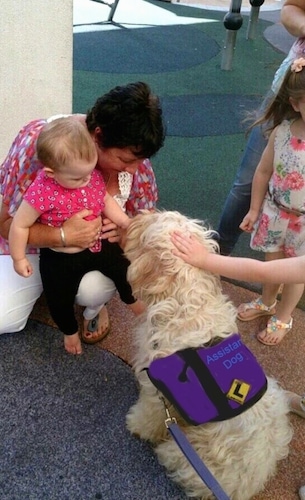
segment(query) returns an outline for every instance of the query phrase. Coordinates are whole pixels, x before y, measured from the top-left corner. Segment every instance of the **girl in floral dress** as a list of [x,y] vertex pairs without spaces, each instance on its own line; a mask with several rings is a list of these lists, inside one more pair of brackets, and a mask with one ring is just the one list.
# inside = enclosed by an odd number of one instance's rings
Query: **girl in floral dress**
[[[299,58],[294,61],[288,70],[281,86],[262,117],[255,124],[268,122],[272,124],[272,131],[253,179],[250,208],[239,227],[243,230],[251,233],[251,249],[264,251],[266,261],[277,259],[305,255],[305,58]],[[304,284],[284,284],[280,303],[276,300],[280,284],[267,283],[263,287],[261,297],[249,303],[241,304],[238,309],[238,318],[243,321],[248,321],[261,316],[271,316],[265,329],[257,334],[257,339],[264,344],[272,346],[279,344],[292,327],[292,314],[304,291]]]

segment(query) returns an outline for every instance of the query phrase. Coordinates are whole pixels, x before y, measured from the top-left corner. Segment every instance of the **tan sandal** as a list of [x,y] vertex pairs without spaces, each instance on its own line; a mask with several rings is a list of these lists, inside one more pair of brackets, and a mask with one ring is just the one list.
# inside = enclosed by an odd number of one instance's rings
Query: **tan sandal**
[[[265,329],[257,335],[257,340],[263,344],[269,346],[274,346],[279,344],[283,339],[287,333],[291,330],[293,322],[292,317],[289,322],[290,323],[285,323],[277,319],[277,318],[274,314],[269,320]],[[277,337],[274,342],[268,342],[265,338],[272,335]],[[278,333],[282,330],[282,334]],[[264,338],[261,337],[264,335]]]
[[[94,344],[100,341],[106,337],[110,331],[110,323],[106,306],[104,306],[96,316],[96,317],[88,321],[84,319],[84,324],[83,328],[81,332],[81,337],[82,341],[88,344]],[[92,337],[93,333],[99,331],[101,324],[105,323],[104,324],[104,328],[100,331],[99,335]]]
[[[277,302],[276,300],[271,306],[266,306],[262,301],[261,297],[247,303],[241,304],[238,308],[237,318],[241,321],[247,322],[259,317],[267,316],[271,316],[275,314],[275,309]],[[250,310],[253,310],[253,314],[249,315],[246,317],[240,316],[240,314]]]

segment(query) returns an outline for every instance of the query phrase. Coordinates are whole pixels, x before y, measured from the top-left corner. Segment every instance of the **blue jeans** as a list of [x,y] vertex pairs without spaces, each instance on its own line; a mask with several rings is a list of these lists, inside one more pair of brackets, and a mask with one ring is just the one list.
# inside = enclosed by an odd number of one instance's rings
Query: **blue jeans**
[[[233,185],[228,195],[224,205],[217,230],[219,237],[220,253],[223,255],[229,255],[233,250],[242,231],[239,226],[250,207],[251,197],[252,180],[257,166],[267,143],[267,139],[265,138],[263,129],[260,125],[251,130],[241,162]],[[274,94],[268,93],[263,102],[260,109],[263,112],[269,101]]]

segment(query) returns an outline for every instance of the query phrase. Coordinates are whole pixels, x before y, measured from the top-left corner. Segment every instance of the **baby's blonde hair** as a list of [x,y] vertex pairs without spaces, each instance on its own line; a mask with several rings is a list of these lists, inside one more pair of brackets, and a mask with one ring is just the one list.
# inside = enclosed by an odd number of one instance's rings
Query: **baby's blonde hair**
[[77,160],[82,160],[93,161],[97,154],[95,144],[85,125],[72,116],[55,119],[45,125],[39,135],[36,146],[37,157],[42,164],[47,167],[52,168],[52,170],[59,170]]

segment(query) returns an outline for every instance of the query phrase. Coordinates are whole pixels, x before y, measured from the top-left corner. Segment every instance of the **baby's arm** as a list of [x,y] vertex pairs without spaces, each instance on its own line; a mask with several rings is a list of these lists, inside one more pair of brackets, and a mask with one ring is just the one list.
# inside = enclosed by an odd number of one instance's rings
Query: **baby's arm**
[[9,241],[10,253],[13,260],[15,271],[23,277],[29,277],[33,272],[32,266],[26,257],[26,248],[28,241],[29,233],[29,229],[39,216],[39,213],[25,201],[22,201],[11,223],[9,234]]
[[281,259],[266,262],[262,262],[254,259],[225,256],[208,252],[204,245],[197,240],[194,236],[186,236],[174,231],[171,239],[176,248],[173,253],[188,263],[195,266],[228,278],[263,283],[305,283],[305,256],[289,258],[285,259],[285,266]]
[[125,229],[129,226],[131,220],[126,214],[120,207],[113,197],[106,192],[105,198],[104,201],[105,204],[104,213],[108,219],[112,221],[118,226]]

